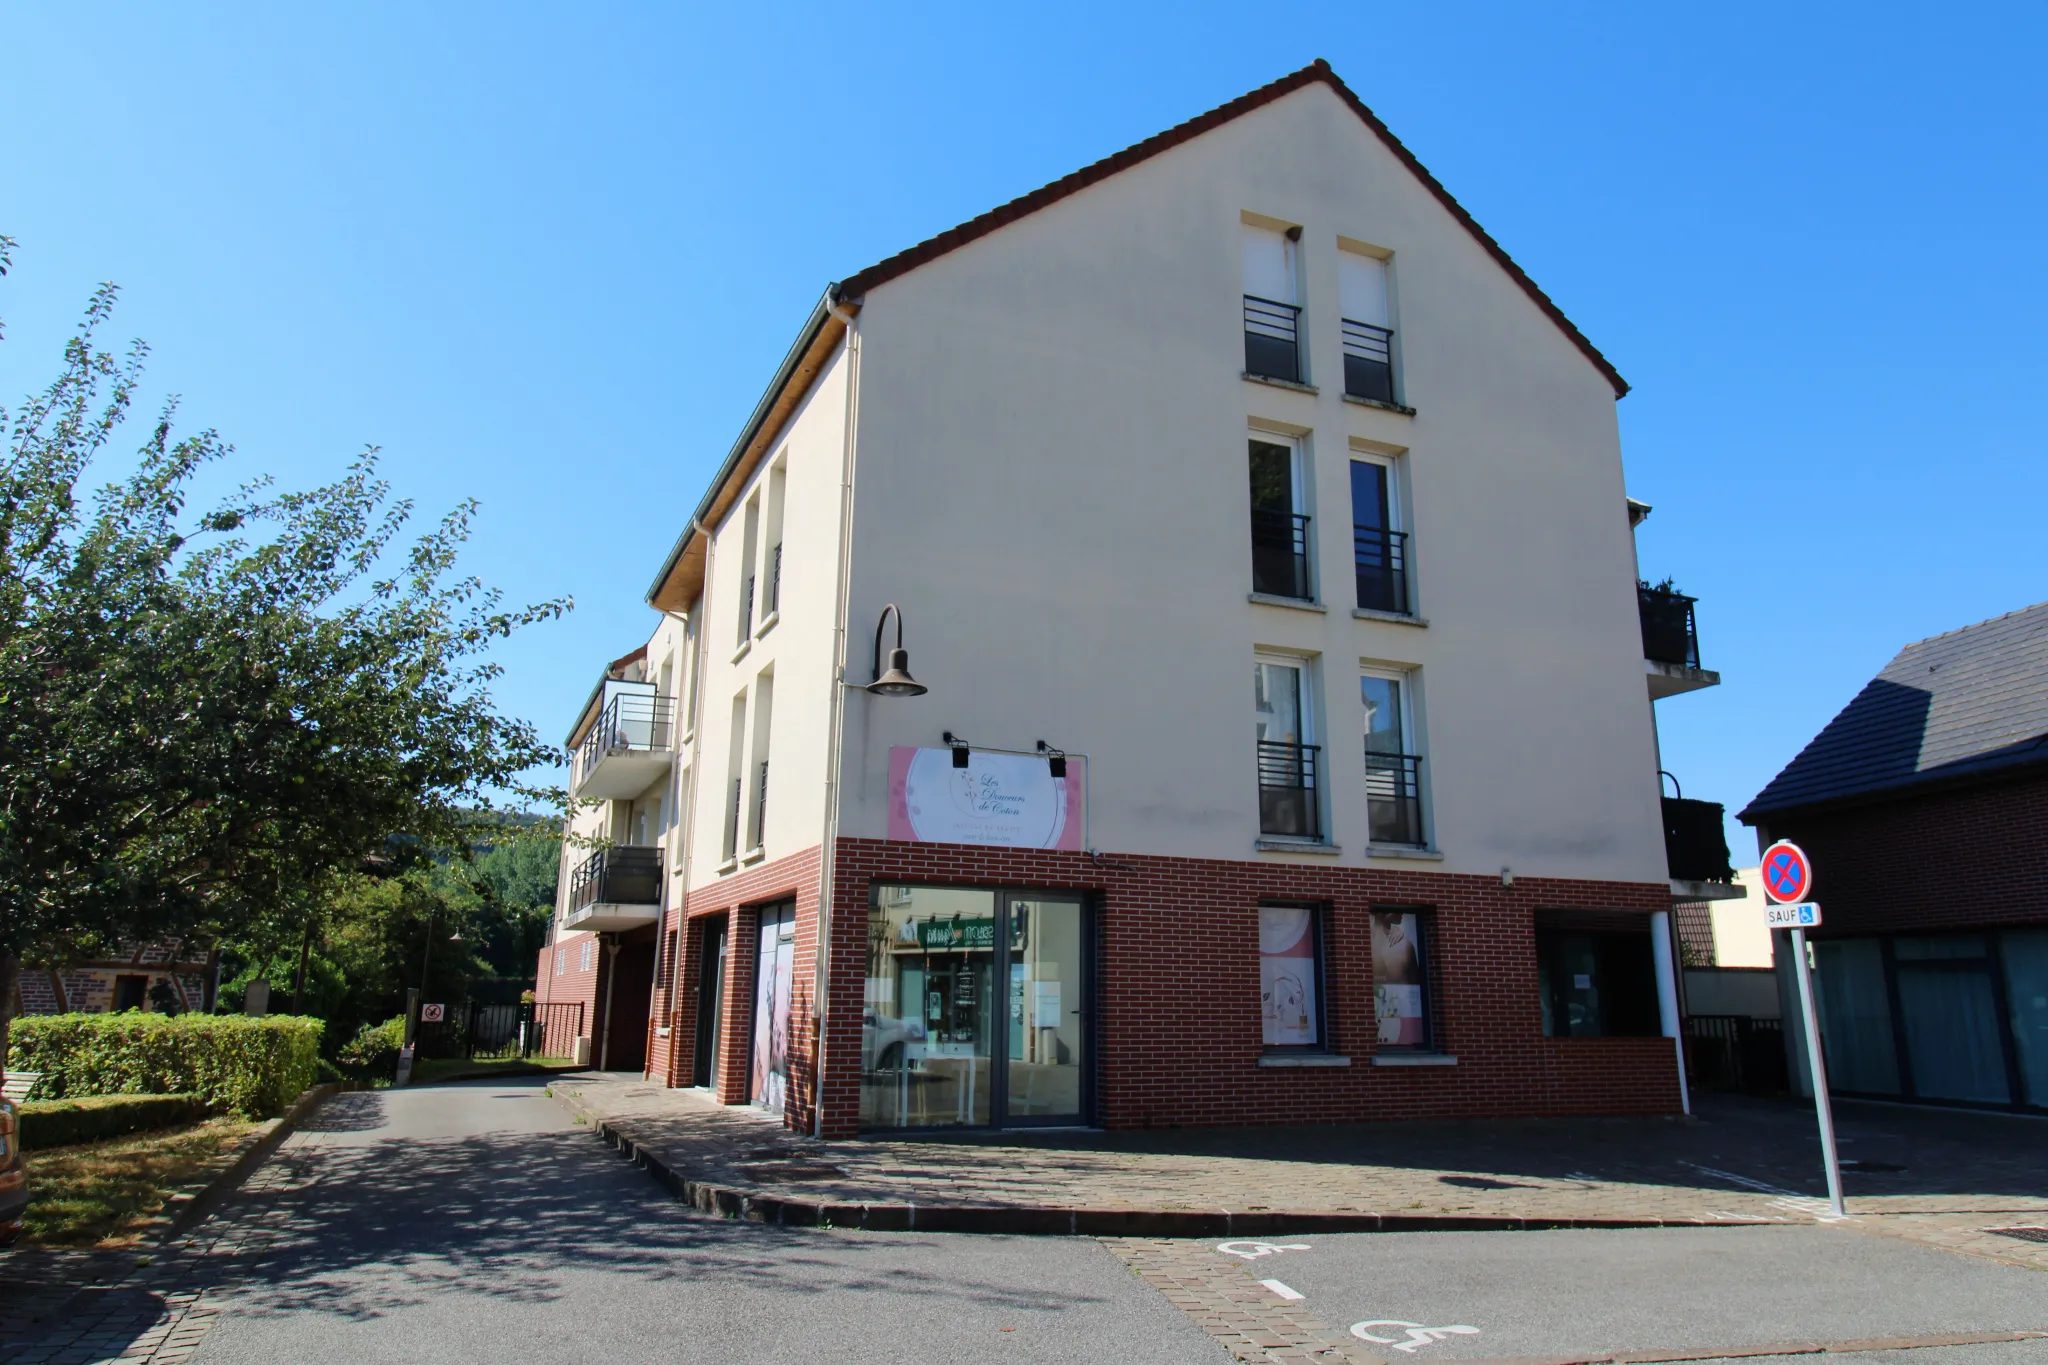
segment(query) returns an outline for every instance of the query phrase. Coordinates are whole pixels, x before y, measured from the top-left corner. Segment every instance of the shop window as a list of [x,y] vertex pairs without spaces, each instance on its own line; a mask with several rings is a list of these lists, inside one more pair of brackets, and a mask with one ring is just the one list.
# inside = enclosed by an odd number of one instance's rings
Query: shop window
[[1577,1038],[1660,1035],[1652,942],[1645,915],[1560,912],[1539,917],[1535,933],[1544,1035]]
[[1259,907],[1260,968],[1262,1040],[1267,1051],[1321,1051],[1327,1048],[1321,910],[1313,905],[1268,904]]
[[1825,1059],[1831,1087],[1848,1092],[1884,1095],[1900,1095],[1902,1083],[1880,939],[1820,941],[1812,944],[1817,1007],[1821,1022]]
[[1430,1052],[1434,1046],[1434,1007],[1430,987],[1430,915],[1425,911],[1413,909],[1376,909],[1371,912],[1374,1000],[1379,1050]]
[[2006,989],[2025,1101],[2038,1108],[2048,1108],[2048,930],[2003,934],[2001,947],[2006,979]]

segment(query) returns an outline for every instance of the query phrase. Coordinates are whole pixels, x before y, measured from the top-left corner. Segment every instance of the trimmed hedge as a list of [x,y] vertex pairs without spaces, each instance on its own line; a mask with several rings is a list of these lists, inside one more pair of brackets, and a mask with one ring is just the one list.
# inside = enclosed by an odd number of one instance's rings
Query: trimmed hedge
[[11,1022],[7,1068],[43,1072],[43,1095],[57,1099],[102,1095],[196,1095],[210,1108],[260,1119],[278,1114],[313,1082],[323,1021],[293,1016],[244,1017],[131,1013],[22,1016]]
[[339,1070],[352,1079],[365,1081],[377,1079],[391,1080],[395,1075],[397,1062],[403,1043],[405,1020],[404,1016],[397,1016],[380,1024],[366,1024],[351,1041],[342,1046],[335,1060]]
[[133,1133],[198,1122],[209,1116],[206,1101],[195,1095],[123,1095],[27,1102],[19,1107],[19,1133],[22,1149],[51,1148],[108,1139]]

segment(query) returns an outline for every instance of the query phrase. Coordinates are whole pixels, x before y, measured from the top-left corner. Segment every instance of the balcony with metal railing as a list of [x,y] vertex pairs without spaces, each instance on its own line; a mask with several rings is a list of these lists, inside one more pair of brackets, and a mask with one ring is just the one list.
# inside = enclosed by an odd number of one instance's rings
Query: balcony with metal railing
[[675,715],[675,699],[648,691],[620,691],[611,696],[577,749],[572,766],[571,792],[580,798],[627,799],[637,796],[669,770]]
[[1372,526],[1354,525],[1354,559],[1357,606],[1362,610],[1408,615],[1413,614],[1408,581],[1408,533]]
[[1369,737],[1365,749],[1368,820],[1368,837],[1370,844],[1427,848],[1420,788],[1420,756],[1375,750]]
[[1244,295],[1245,373],[1249,376],[1298,384],[1305,382],[1301,360],[1299,334],[1300,308],[1295,305],[1250,295]]
[[1301,600],[1313,600],[1309,569],[1309,534],[1311,518],[1305,515],[1255,508],[1250,512],[1253,559],[1253,592],[1262,595]]
[[565,927],[577,931],[618,932],[653,923],[660,915],[662,868],[662,852],[658,847],[619,845],[595,851],[571,873]]
[[1702,668],[1695,607],[1697,599],[1672,589],[1668,584],[1639,583],[1639,618],[1651,700],[1718,685],[1719,674]]
[[1272,837],[1317,840],[1322,837],[1319,791],[1319,746],[1275,741],[1257,742],[1261,835]]
[[1347,396],[1389,406],[1399,406],[1395,397],[1391,359],[1392,329],[1349,319],[1339,319],[1344,362],[1344,391]]

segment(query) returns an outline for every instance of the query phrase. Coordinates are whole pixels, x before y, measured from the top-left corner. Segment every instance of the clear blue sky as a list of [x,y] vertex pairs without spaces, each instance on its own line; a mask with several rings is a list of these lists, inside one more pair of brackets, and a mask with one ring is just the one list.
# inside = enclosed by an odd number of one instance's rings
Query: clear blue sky
[[127,290],[118,331],[153,343],[155,382],[240,446],[239,470],[306,485],[377,442],[399,487],[430,512],[473,493],[486,505],[469,567],[517,599],[574,594],[575,615],[506,646],[502,701],[558,737],[602,664],[647,635],[646,583],[824,283],[1324,55],[1637,386],[1620,408],[1631,491],[1657,508],[1640,535],[1644,570],[1698,594],[1705,661],[1727,684],[1661,705],[1666,762],[1693,795],[1741,805],[1905,642],[2048,598],[2040,511],[2047,502],[2048,295],[2041,224],[2048,219],[2048,8],[2024,5],[1291,4],[1287,5],[877,6],[12,6],[0,48],[0,230],[20,239],[16,274],[0,288],[0,389],[12,399],[43,382],[89,289],[108,278]]

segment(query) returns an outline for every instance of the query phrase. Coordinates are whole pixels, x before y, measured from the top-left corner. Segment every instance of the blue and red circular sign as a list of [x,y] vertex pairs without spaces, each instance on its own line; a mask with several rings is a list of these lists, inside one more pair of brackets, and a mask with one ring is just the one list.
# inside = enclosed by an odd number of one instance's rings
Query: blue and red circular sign
[[1788,841],[1777,841],[1763,852],[1760,873],[1763,889],[1770,900],[1781,903],[1795,903],[1810,900],[1813,878],[1811,864],[1803,850]]

